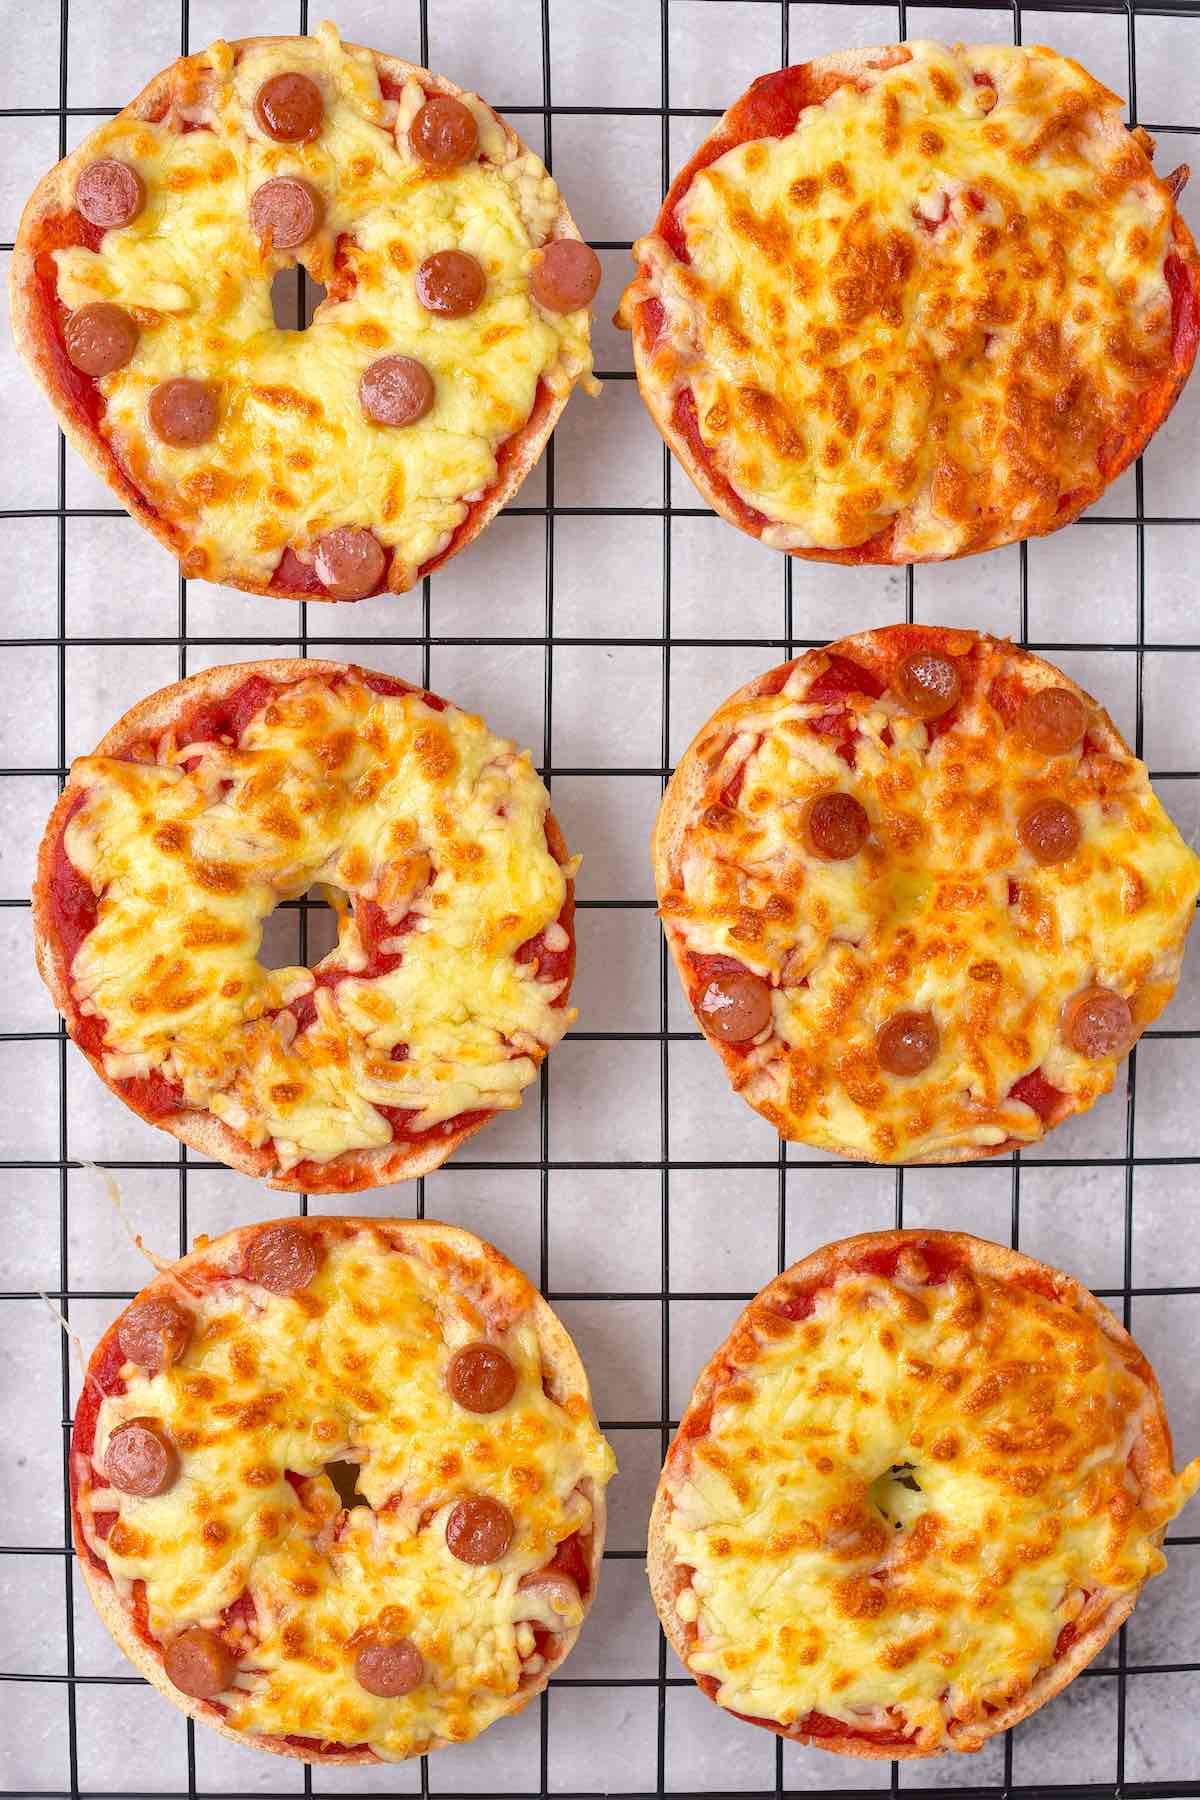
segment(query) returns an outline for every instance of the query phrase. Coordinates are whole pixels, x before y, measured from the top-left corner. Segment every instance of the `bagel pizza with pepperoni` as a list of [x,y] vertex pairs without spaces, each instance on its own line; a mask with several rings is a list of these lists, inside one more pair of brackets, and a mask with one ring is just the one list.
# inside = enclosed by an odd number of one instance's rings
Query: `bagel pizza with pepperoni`
[[[137,704],[71,772],[40,846],[33,920],[39,967],[78,1047],[124,1103],[193,1148],[279,1187],[311,1192],[347,1192],[429,1172],[500,1110],[516,1108],[544,1056],[576,1017],[567,1000],[574,967],[573,862],[531,760],[472,714],[396,678],[329,661],[285,659],[206,670]],[[314,967],[265,968],[258,958],[264,923],[276,906],[315,890],[336,910],[338,943]]]
[[574,1642],[597,1588],[605,1533],[605,1488],[616,1463],[595,1422],[586,1374],[563,1325],[523,1275],[496,1250],[464,1230],[421,1220],[300,1217],[228,1232],[164,1268],[108,1328],[91,1358],[75,1414],[69,1461],[73,1533],[81,1568],[102,1618],[135,1667],[184,1711],[238,1742],[311,1762],[391,1762],[471,1738],[539,1693]]
[[632,331],[639,387],[659,429],[701,494],[724,517],[770,546],[804,557],[847,563],[907,563],[956,557],[1060,528],[1088,506],[1144,448],[1183,387],[1200,339],[1200,257],[1175,205],[1187,167],[1161,179],[1152,168],[1153,140],[1122,125],[1121,102],[1074,61],[1042,46],[909,44],[839,53],[762,76],[729,110],[672,183],[652,231],[633,246],[638,269],[618,317]]
[[1154,1371],[1117,1319],[1079,1282],[1016,1251],[959,1232],[889,1230],[835,1242],[798,1262],[758,1293],[701,1373],[663,1467],[649,1528],[649,1579],[666,1635],[705,1694],[737,1717],[799,1741],[860,1758],[904,1759],[975,1750],[1040,1707],[1087,1665],[1129,1615],[1145,1582],[1166,1566],[1160,1546],[1168,1524],[1200,1485],[1200,1457],[1175,1475],[1170,1432]]
[[[348,43],[327,22],[312,36],[219,41],[163,71],[113,119],[107,120],[38,184],[21,221],[11,268],[12,314],[18,344],[73,443],[133,515],[179,557],[184,574],[289,598],[343,600],[405,590],[476,536],[535,464],[576,381],[592,386],[588,311],[601,272],[542,162],[482,100],[418,66]],[[278,329],[272,312],[272,279],[300,269],[327,291],[306,331]]]
[[740,689],[704,725],[680,761],[662,802],[652,844],[661,919],[688,999],[738,1092],[785,1137],[853,1158],[882,1163],[968,1161],[1028,1145],[1112,1088],[1118,1064],[1173,994],[1200,887],[1200,864],[1158,802],[1145,771],[1096,700],[1039,656],[978,632],[905,624],[861,633],[796,658]]

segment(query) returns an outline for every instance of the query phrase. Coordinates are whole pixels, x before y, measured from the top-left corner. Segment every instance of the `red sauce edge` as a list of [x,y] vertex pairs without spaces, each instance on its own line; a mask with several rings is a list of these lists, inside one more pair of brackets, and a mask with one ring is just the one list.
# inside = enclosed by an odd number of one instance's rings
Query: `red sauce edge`
[[1031,1107],[1044,1122],[1051,1117],[1064,1097],[1063,1092],[1047,1081],[1039,1068],[1021,1077],[1010,1088],[1008,1097],[1022,1102]]

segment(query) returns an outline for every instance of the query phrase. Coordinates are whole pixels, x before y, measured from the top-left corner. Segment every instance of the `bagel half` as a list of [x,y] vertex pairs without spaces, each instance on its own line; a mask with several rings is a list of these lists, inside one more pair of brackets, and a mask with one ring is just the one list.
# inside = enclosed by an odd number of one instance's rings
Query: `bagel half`
[[[1200,865],[1154,796],[1147,774],[1099,703],[1044,658],[983,633],[904,624],[856,634],[805,654],[745,685],[713,713],[677,763],[651,841],[660,916],[687,997],[737,1091],[784,1136],[861,1161],[942,1163],[976,1160],[1029,1144],[1110,1089],[1121,1059],[1174,993],[1200,886]],[[1078,1054],[1062,1033],[1062,1009],[1092,985],[1118,992],[1131,1011],[1129,1030],[1111,1052]],[[707,985],[724,971],[768,984],[769,1015],[746,1041],[723,1041],[703,1003]],[[804,808],[825,794],[848,794],[863,811],[865,838],[856,855],[827,861],[814,853],[803,824]],[[1040,753],[1021,734],[1020,705],[1043,688],[1070,696],[1087,723],[1078,742],[1059,756]],[[928,1069],[900,1077],[879,1065],[877,1031],[899,1011],[933,1017],[940,1043]],[[1039,863],[1020,837],[1025,812],[1040,800],[1061,801],[1081,824],[1077,854],[1050,866]],[[915,656],[950,665],[961,696],[943,715],[923,723],[895,687],[902,665]]]
[[[979,1749],[1060,1692],[1097,1654],[1129,1615],[1146,1579],[1165,1565],[1159,1546],[1168,1523],[1200,1484],[1200,1458],[1174,1475],[1170,1433],[1154,1371],[1114,1316],[1079,1282],[1016,1251],[962,1233],[894,1230],[865,1234],[822,1247],[763,1288],[701,1372],[663,1467],[649,1526],[648,1576],[663,1630],[703,1692],[740,1718],[797,1741],[858,1758],[904,1759]],[[1128,1564],[1119,1583],[1080,1588],[1078,1576],[1094,1582],[1084,1551],[1061,1557],[1065,1589],[1048,1618],[1022,1612],[1020,1535],[1041,1506],[1045,1537],[1025,1545],[1025,1568],[1036,1567],[1045,1544],[1087,1540],[1085,1509],[1075,1518],[1069,1466],[1089,1492],[1133,1493],[1122,1525],[1115,1521],[1107,1565]],[[917,1463],[908,1480],[941,1484],[902,1521],[878,1512],[862,1459],[889,1436],[886,1408],[900,1421],[877,1476]],[[823,1356],[822,1335],[836,1331],[829,1308],[835,1285],[845,1281],[847,1316],[856,1306],[879,1355],[872,1391],[854,1389],[862,1364],[839,1344]],[[962,1386],[954,1432],[899,1448],[917,1389],[936,1390],[943,1377]],[[905,1368],[906,1319],[916,1335],[941,1295],[959,1307],[930,1369]],[[946,1490],[955,1478],[992,1482],[992,1511],[978,1536],[946,1512]],[[762,1362],[785,1383],[787,1431],[756,1431],[744,1392],[771,1379]],[[1096,1442],[1088,1442],[1075,1351],[1105,1360],[1114,1388],[1095,1402]],[[699,1597],[675,1539],[679,1496],[687,1507],[686,1542],[709,1544]],[[728,1683],[749,1692],[769,1657],[760,1692],[773,1686],[783,1718],[742,1708]],[[793,1575],[790,1560],[812,1560],[814,1548],[832,1571],[821,1602]],[[819,1453],[830,1465],[826,1492],[813,1494],[787,1471]],[[1013,1369],[1003,1353],[1021,1338],[1041,1344],[1041,1361]],[[719,1434],[698,1490],[689,1486],[716,1418]],[[809,1705],[812,1666],[833,1679],[824,1703]],[[705,1526],[696,1492],[711,1495],[722,1542]],[[838,1416],[819,1412],[821,1392],[844,1395]],[[966,1683],[974,1638],[986,1680]],[[757,1558],[765,1604],[748,1606]],[[979,1494],[972,1488],[967,1526],[978,1525]],[[1051,1653],[1034,1668],[1039,1639]],[[989,1323],[1001,1334],[985,1348]]]
[[[351,1149],[322,1161],[304,1157],[286,1166],[272,1140],[256,1145],[206,1107],[173,1107],[143,1086],[113,1080],[105,1066],[106,1048],[86,1027],[70,981],[71,956],[67,953],[54,876],[64,854],[64,834],[85,789],[77,763],[50,817],[40,848],[33,894],[33,923],[38,967],[77,1044],[102,1080],[141,1116],[200,1153],[282,1189],[319,1193],[354,1191],[424,1175],[441,1166],[461,1143],[487,1123],[494,1109],[472,1108],[416,1136],[400,1136],[382,1147]],[[252,681],[267,682],[284,690],[311,679],[381,681],[389,694],[423,693],[395,677],[374,676],[351,665],[319,659],[280,659],[212,668],[139,701],[102,739],[93,756],[139,763],[155,762],[162,736],[207,706],[219,705]],[[566,1005],[574,969],[573,868],[558,823],[547,807],[544,823],[549,854],[562,869],[566,892],[557,921],[567,939],[558,1023],[564,1030],[574,1016]],[[522,1051],[534,1068],[543,1059],[547,1047],[530,1039]],[[337,948],[316,971],[337,962]]]
[[[205,88],[227,77],[248,53],[268,55],[279,46],[281,69],[287,69],[289,47],[322,44],[338,66],[320,67],[326,84],[359,82],[364,58],[381,84],[383,106],[394,111],[406,85],[416,83],[425,94],[464,99],[464,91],[447,79],[397,57],[339,42],[333,28],[322,26],[314,39],[281,36],[248,38],[183,57],[155,76],[116,118],[103,124],[40,181],[22,215],[10,268],[11,312],[17,346],[50,401],[67,438],[129,512],[181,561],[182,573],[288,599],[333,599],[313,565],[311,546],[322,532],[321,511],[330,505],[327,479],[314,488],[308,514],[295,536],[271,524],[295,513],[285,491],[306,478],[299,468],[302,445],[268,466],[261,431],[236,469],[202,463],[167,470],[151,491],[103,427],[104,398],[95,382],[71,365],[64,347],[65,306],[58,298],[54,253],[95,237],[73,206],[79,172],[114,138],[120,152],[126,125],[138,121],[193,129]],[[407,565],[397,548],[374,591],[404,591],[471,542],[516,491],[539,458],[577,379],[590,380],[586,319],[580,341],[547,367],[523,413],[495,445],[495,477],[462,492],[466,511],[419,560]],[[551,239],[580,235],[554,183],[510,126],[474,95],[470,106],[494,134],[495,159],[520,159],[521,176],[514,178],[536,214],[540,236],[531,241],[531,253]],[[327,316],[354,288],[356,278],[343,241],[323,228],[296,254],[264,261],[265,274],[251,266],[249,249],[214,255],[228,280],[246,260],[250,277],[269,280],[271,270],[298,262],[331,291],[320,312]],[[271,574],[239,572],[205,524],[205,505],[227,497],[238,482],[259,483],[245,520],[279,557]],[[271,151],[275,172],[310,175],[320,188],[321,165],[308,166],[310,146],[283,144]],[[335,502],[331,524],[374,528],[383,518],[346,518],[345,495]],[[364,344],[388,349],[387,330],[367,320]],[[311,398],[280,389],[277,410],[311,405]],[[154,329],[155,311],[143,295],[134,308],[146,332]],[[431,497],[444,491],[431,466],[421,484]],[[333,449],[309,435],[326,470]],[[396,251],[394,278],[411,280]],[[354,473],[366,493],[366,456]]]
[[[181,1710],[233,1741],[312,1763],[370,1763],[424,1753],[455,1741],[468,1741],[498,1718],[520,1712],[541,1690],[572,1648],[595,1593],[601,1569],[606,1524],[605,1485],[614,1468],[611,1452],[596,1427],[587,1378],[576,1349],[560,1321],[537,1291],[502,1253],[465,1230],[429,1221],[363,1218],[323,1219],[308,1217],[245,1227],[210,1241],[198,1240],[195,1250],[162,1270],[110,1326],[93,1352],[75,1417],[70,1461],[73,1535],[81,1568],[97,1610],[123,1652],[140,1672]],[[581,1479],[582,1497],[560,1496],[589,1522],[575,1537],[581,1559],[575,1566],[585,1572],[579,1621],[549,1634],[551,1653],[519,1659],[519,1680],[511,1692],[491,1693],[460,1684],[468,1697],[459,1711],[450,1680],[457,1675],[452,1651],[439,1644],[436,1610],[416,1608],[389,1592],[389,1604],[407,1612],[402,1628],[418,1639],[425,1655],[427,1673],[432,1662],[436,1674],[415,1721],[405,1721],[405,1699],[394,1700],[395,1714],[372,1715],[389,1729],[378,1750],[369,1742],[347,1743],[305,1729],[304,1704],[312,1711],[312,1694],[305,1695],[305,1653],[301,1639],[293,1637],[294,1653],[285,1649],[274,1661],[279,1704],[285,1712],[291,1702],[300,1709],[297,1731],[236,1727],[236,1688],[216,1702],[191,1696],[175,1686],[164,1670],[163,1644],[148,1627],[155,1594],[163,1592],[161,1584],[151,1592],[156,1572],[169,1582],[170,1570],[152,1572],[139,1597],[126,1576],[114,1581],[104,1548],[124,1526],[129,1543],[122,1542],[120,1557],[130,1556],[129,1568],[144,1555],[148,1571],[154,1569],[154,1539],[139,1526],[154,1527],[156,1499],[134,1501],[135,1524],[124,1518],[129,1501],[122,1501],[117,1523],[109,1517],[103,1538],[97,1534],[97,1517],[105,1525],[104,1508],[92,1507],[92,1490],[102,1492],[103,1472],[93,1463],[92,1450],[99,1434],[110,1437],[112,1427],[105,1408],[121,1409],[122,1368],[147,1398],[136,1403],[162,1408],[181,1431],[185,1415],[193,1426],[197,1447],[180,1447],[184,1471],[193,1489],[205,1489],[204,1446],[229,1441],[236,1452],[241,1426],[211,1427],[216,1416],[228,1421],[239,1409],[226,1406],[221,1414],[206,1414],[203,1399],[188,1399],[188,1381],[223,1388],[229,1384],[229,1370],[212,1347],[230,1339],[228,1317],[222,1327],[213,1326],[214,1308],[204,1300],[223,1282],[236,1278],[254,1244],[282,1227],[320,1245],[323,1258],[351,1240],[373,1278],[379,1275],[372,1265],[398,1251],[422,1270],[426,1291],[441,1295],[445,1313],[438,1312],[450,1335],[461,1338],[477,1331],[503,1338],[512,1355],[525,1360],[539,1355],[545,1392],[556,1416],[562,1403],[568,1402],[560,1443],[588,1470]],[[273,1538],[254,1537],[254,1525],[231,1493],[208,1483],[208,1505],[183,1527],[186,1541],[175,1546],[181,1557],[195,1549],[186,1532],[200,1533],[202,1518],[210,1524],[205,1543],[229,1542],[229,1531],[240,1532],[238,1555],[249,1555],[250,1627],[243,1609],[228,1606],[205,1618],[205,1627],[222,1635],[230,1651],[251,1665],[261,1621],[253,1590],[261,1578],[277,1601],[278,1571],[271,1575],[269,1552]],[[208,1324],[208,1348],[202,1352],[209,1375],[205,1378],[182,1361],[147,1383],[142,1372],[124,1355],[117,1337],[124,1319],[147,1299],[164,1299],[198,1313]],[[355,1649],[344,1619],[373,1617],[370,1601],[352,1591],[346,1597],[347,1614],[335,1625],[319,1616],[312,1632],[310,1655],[332,1682],[342,1683],[341,1701],[348,1721],[354,1717],[353,1690],[339,1668]],[[488,1489],[499,1487],[518,1513],[518,1534],[523,1523],[517,1503],[521,1490],[516,1479],[507,1484],[502,1472],[519,1448],[505,1432],[505,1421],[515,1416],[511,1409],[480,1418],[476,1428],[488,1442],[501,1445],[500,1457],[479,1480]],[[248,1389],[252,1396],[245,1435],[247,1467],[257,1453],[266,1458],[265,1478],[272,1466],[271,1430],[281,1416],[271,1405],[282,1397],[265,1394],[255,1416],[254,1377]],[[382,1405],[404,1407],[409,1391],[390,1343],[380,1339],[365,1379],[374,1384],[393,1381]],[[257,1292],[259,1306],[266,1302],[268,1318],[293,1310],[310,1333],[322,1312],[322,1302],[335,1306],[337,1297],[305,1290],[303,1309],[239,1282],[239,1292]],[[269,1501],[279,1506],[295,1483],[266,1485],[255,1476],[264,1509]],[[333,1511],[325,1523],[322,1540],[336,1543],[349,1522],[344,1511],[339,1523]],[[427,1729],[428,1719],[440,1709],[447,1723],[460,1722],[452,1737]],[[371,1305],[359,1315],[368,1337],[370,1319],[379,1317],[380,1289],[376,1280]],[[212,1551],[205,1578],[210,1588],[222,1582],[220,1553]],[[307,1605],[303,1598],[285,1604],[284,1610],[303,1631]],[[380,1554],[380,1589],[393,1577],[403,1586],[404,1577]],[[303,1513],[283,1507],[287,1531],[304,1530]],[[446,1477],[447,1497],[463,1486],[471,1487],[471,1470],[458,1477]],[[254,1331],[234,1326],[231,1341],[253,1347]],[[311,1423],[299,1410],[293,1429],[300,1438]],[[329,1456],[338,1459],[348,1446],[330,1440]],[[485,1583],[476,1602],[482,1615],[489,1607]],[[191,1624],[195,1605],[179,1614],[180,1625]],[[278,1652],[278,1620],[267,1632]],[[294,1702],[287,1698],[293,1674],[299,1684]],[[256,1554],[267,1555],[267,1565],[256,1575]],[[410,1722],[415,1735],[407,1748],[402,1740]],[[528,1563],[531,1551],[524,1547],[512,1554]],[[546,1411],[539,1392],[538,1402],[528,1397],[526,1405]],[[297,1363],[296,1387],[303,1388],[304,1376]],[[453,1401],[445,1399],[449,1419],[456,1416]],[[447,1559],[444,1566],[451,1571],[462,1566]],[[445,1346],[440,1344],[431,1353],[436,1361]],[[538,1458],[538,1449],[525,1445],[528,1455]],[[438,1575],[436,1562],[430,1579],[451,1579]],[[265,1437],[259,1427],[263,1419],[269,1420]],[[533,1495],[526,1492],[530,1507],[537,1509]],[[339,1269],[339,1280],[347,1277],[344,1263]],[[224,1624],[216,1623],[221,1610],[227,1616]],[[269,1710],[274,1700],[256,1702]]]
[[639,386],[655,424],[704,500],[727,520],[770,546],[809,560],[883,564],[944,560],[1056,530],[1083,512],[1142,451],[1182,390],[1200,340],[1200,257],[1175,204],[1187,167],[1162,180],[1152,169],[1153,140],[1123,126],[1121,101],[1072,60],[1040,46],[912,43],[831,54],[762,76],[731,106],[672,182],[653,228],[633,246],[638,272],[624,294],[617,320],[631,331]]

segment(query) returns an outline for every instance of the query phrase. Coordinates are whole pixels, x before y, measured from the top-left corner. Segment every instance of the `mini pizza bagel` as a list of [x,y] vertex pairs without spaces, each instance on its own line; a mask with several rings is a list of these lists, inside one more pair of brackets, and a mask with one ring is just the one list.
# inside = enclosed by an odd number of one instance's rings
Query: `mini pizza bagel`
[[959,1233],[891,1230],[848,1239],[812,1253],[762,1289],[701,1373],[663,1467],[650,1523],[648,1575],[665,1634],[704,1693],[736,1717],[807,1744],[859,1758],[904,1759],[975,1750],[1040,1707],[1092,1660],[1130,1613],[1145,1582],[1166,1566],[1160,1547],[1168,1524],[1200,1485],[1200,1457],[1175,1475],[1170,1434],[1155,1374],[1116,1318],[1077,1281],[1016,1251]]
[[705,500],[727,519],[770,546],[808,559],[891,564],[953,558],[1058,529],[1086,509],[1144,448],[1183,388],[1200,340],[1200,257],[1175,205],[1188,168],[1161,179],[1152,168],[1153,140],[1123,126],[1121,101],[1072,60],[1042,46],[912,43],[833,54],[762,76],[728,110],[671,185],[653,229],[633,245],[638,269],[617,319],[631,330],[639,387],[658,428]]
[[[136,519],[179,557],[184,574],[289,598],[343,600],[405,590],[478,535],[536,462],[576,381],[592,384],[588,309],[601,273],[542,162],[482,100],[418,66],[342,41],[328,22],[312,36],[250,38],[180,58],[42,179],[24,212],[11,265],[12,314],[17,343],[73,443]],[[307,330],[278,329],[272,313],[272,278],[298,268],[327,290]]]
[[[312,1192],[353,1190],[430,1172],[498,1110],[512,1108],[576,1015],[567,1004],[574,963],[572,862],[532,762],[473,715],[395,678],[334,662],[284,659],[208,670],[140,702],[72,771],[43,837],[33,900],[38,965],[78,1047],[125,1104],[194,1148],[279,1187]],[[265,968],[259,960],[263,924],[276,906],[316,889],[338,913],[338,944],[313,967]]]
[[1026,1146],[1112,1088],[1118,1064],[1173,994],[1200,887],[1200,865],[1153,794],[1147,773],[1097,702],[1041,657],[981,633],[907,624],[861,633],[778,667],[733,695],[702,728],[680,761],[663,799],[652,843],[660,916],[689,1001],[739,1093],[786,1137],[846,1156],[880,1163],[965,1161]]
[[[70,1459],[73,1534],[81,1568],[103,1621],[137,1669],[186,1713],[240,1743],[316,1763],[394,1761],[471,1738],[539,1693],[574,1643],[599,1582],[613,1454],[597,1428],[585,1372],[564,1327],[526,1278],[499,1252],[464,1230],[427,1221],[301,1217],[230,1231],[164,1268],[108,1328],[92,1356],[75,1414]],[[328,1466],[357,1472],[345,1504]]]

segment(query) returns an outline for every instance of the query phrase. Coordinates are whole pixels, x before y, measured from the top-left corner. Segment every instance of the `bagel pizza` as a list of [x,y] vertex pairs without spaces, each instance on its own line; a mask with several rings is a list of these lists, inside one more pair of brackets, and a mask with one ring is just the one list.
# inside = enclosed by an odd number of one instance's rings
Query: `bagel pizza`
[[[539,1693],[574,1642],[597,1586],[605,1533],[604,1488],[616,1465],[594,1418],[586,1375],[564,1327],[523,1275],[496,1250],[463,1230],[424,1221],[302,1218],[233,1230],[165,1267],[109,1327],[92,1356],[76,1411],[69,1459],[73,1533],[80,1564],[101,1617],[136,1668],[187,1713],[239,1742],[311,1762],[389,1762],[471,1738]],[[329,1472],[352,1479],[348,1500]]]
[[1070,59],[1043,47],[915,43],[843,52],[763,76],[729,109],[671,185],[652,231],[633,246],[638,269],[618,317],[631,330],[640,389],[659,429],[703,497],[727,519],[770,546],[804,557],[847,563],[904,563],[951,558],[1055,530],[1082,512],[1144,448],[1188,378],[1200,335],[1200,258],[1175,205],[1187,167],[1161,179],[1152,168],[1153,140],[1122,125],[1121,101]]
[[[255,37],[180,58],[42,179],[24,211],[12,263],[12,315],[18,344],[73,443],[133,515],[179,557],[184,574],[290,598],[346,600],[407,588],[475,537],[535,464],[576,380],[590,383],[589,306],[601,273],[542,162],[482,100],[413,64],[347,43],[325,22],[312,37]],[[272,312],[272,278],[297,268],[328,290],[306,331],[278,329]]]
[[660,914],[689,1001],[739,1093],[785,1137],[853,1158],[882,1163],[966,1161],[1025,1146],[1111,1089],[1118,1064],[1173,994],[1200,887],[1200,859],[1185,844],[1153,793],[1147,774],[1096,700],[1039,656],[981,633],[910,624],[860,633],[782,665],[736,692],[701,729],[679,763],[662,802],[652,844]]
[[666,1635],[703,1691],[723,1709],[781,1735],[854,1757],[909,1758],[975,1750],[1049,1700],[1092,1660],[1132,1610],[1144,1582],[1166,1566],[1160,1547],[1166,1526],[1200,1485],[1200,1457],[1176,1476],[1167,1421],[1153,1370],[1117,1320],[1080,1283],[1017,1252],[964,1234],[893,1230],[848,1239],[814,1252],[761,1290],[701,1374],[661,1473],[649,1533],[649,1578]]
[[[330,661],[279,660],[211,669],[139,702],[72,771],[43,837],[33,897],[37,963],[76,1043],[102,1078],[133,1110],[196,1149],[275,1186],[316,1193],[355,1190],[429,1172],[499,1110],[517,1107],[541,1060],[576,1016],[566,1003],[574,966],[573,863],[528,754],[492,734],[482,720],[402,681]],[[264,923],[276,906],[316,889],[337,911],[338,944],[313,967],[265,968],[258,959]]]

